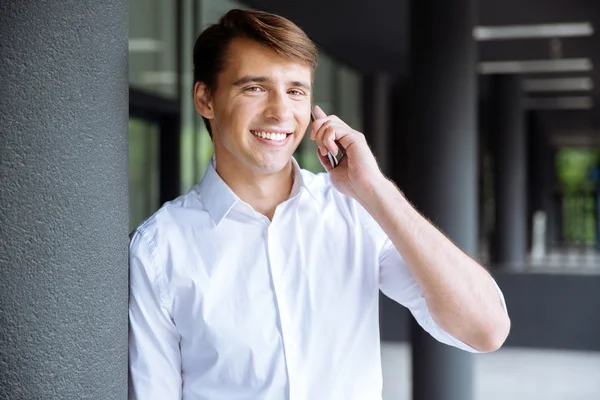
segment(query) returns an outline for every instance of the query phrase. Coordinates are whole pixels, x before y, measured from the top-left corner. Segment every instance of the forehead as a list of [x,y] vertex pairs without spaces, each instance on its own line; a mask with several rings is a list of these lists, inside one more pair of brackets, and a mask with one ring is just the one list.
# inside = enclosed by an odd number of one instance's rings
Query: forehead
[[226,59],[225,67],[223,71],[225,75],[242,76],[247,74],[256,75],[278,75],[282,77],[300,79],[311,81],[312,73],[308,65],[297,60],[285,57],[277,53],[272,49],[255,41],[247,39],[236,38],[229,44]]

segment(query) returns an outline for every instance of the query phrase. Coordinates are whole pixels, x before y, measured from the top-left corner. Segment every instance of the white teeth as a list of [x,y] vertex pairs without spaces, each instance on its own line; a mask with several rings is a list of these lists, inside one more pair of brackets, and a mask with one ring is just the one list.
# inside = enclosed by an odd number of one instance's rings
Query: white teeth
[[286,139],[287,135],[284,133],[274,133],[258,131],[250,131],[255,135],[261,137],[261,138],[276,141],[281,141]]

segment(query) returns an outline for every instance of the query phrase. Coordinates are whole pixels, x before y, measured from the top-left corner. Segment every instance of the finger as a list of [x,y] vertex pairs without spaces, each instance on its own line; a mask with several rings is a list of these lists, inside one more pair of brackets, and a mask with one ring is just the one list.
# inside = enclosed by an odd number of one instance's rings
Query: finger
[[334,126],[330,125],[326,129],[322,140],[324,148],[325,147],[330,151],[332,155],[337,156],[339,150],[337,145],[335,141],[336,137],[336,129]]
[[313,133],[313,139],[316,143],[319,149],[319,153],[322,153],[323,149],[323,145],[322,138],[323,134],[327,128],[329,123],[329,121],[325,119],[321,120],[319,120],[320,124],[318,128],[319,129],[314,130]]
[[315,105],[314,110],[315,117],[318,119],[325,118],[327,117],[327,114],[317,105]]
[[315,105],[312,110],[312,114],[314,119],[313,123],[311,125],[311,131],[310,138],[315,141],[315,134],[328,119],[329,119],[326,113],[317,105]]
[[350,128],[344,124],[340,125],[336,122],[332,121],[331,125],[336,128],[335,142],[344,155],[346,150],[355,143],[366,143],[366,138],[362,133],[357,131]]
[[312,140],[316,140],[316,135],[323,125],[327,123],[330,120],[327,117],[323,118],[315,119],[311,125],[311,130],[310,137]]
[[319,150],[322,155],[326,155],[327,149],[331,150],[329,142],[333,142],[335,140],[336,132],[333,126],[331,121],[326,121],[318,130],[315,135],[315,139],[318,146]]
[[332,120],[330,121],[336,122],[341,125],[348,128],[348,129],[352,129],[349,125],[336,115],[332,114],[331,114],[327,116],[327,119]]
[[315,106],[314,111],[315,118],[320,120],[324,118],[331,121],[336,122],[343,126],[349,128],[347,129],[351,129],[349,125],[347,124],[335,114],[326,115],[318,106]]
[[311,126],[310,138],[315,141],[315,134],[327,120],[331,121],[336,122],[345,127],[349,130],[352,130],[352,128],[337,116],[332,114],[328,115],[316,104],[312,110],[314,120]]
[[318,151],[317,150],[317,154],[320,162],[324,169],[328,172],[330,172],[333,168],[330,163],[329,159],[326,154],[324,156]]

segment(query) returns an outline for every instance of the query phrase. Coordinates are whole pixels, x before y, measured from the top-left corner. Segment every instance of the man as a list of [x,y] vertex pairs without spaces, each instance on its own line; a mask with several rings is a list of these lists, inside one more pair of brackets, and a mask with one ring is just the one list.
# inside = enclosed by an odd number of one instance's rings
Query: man
[[[320,160],[328,172],[315,175],[299,168],[292,155],[309,127],[313,76],[318,53],[304,32],[285,18],[261,12],[233,10],[199,36],[194,49],[195,76],[194,99],[197,111],[203,116],[214,143],[215,154],[201,183],[186,194],[166,204],[135,231],[131,239],[130,364],[132,398],[145,399],[316,399],[341,400],[381,398],[382,387],[378,317],[378,290],[409,308],[421,326],[439,341],[474,353],[499,349],[508,334],[510,324],[499,289],[486,270],[462,252],[412,208],[399,190],[382,174],[363,135],[334,116],[327,116],[315,106],[316,121],[310,125],[310,137],[318,143]],[[339,165],[332,170],[326,153],[344,152]]]

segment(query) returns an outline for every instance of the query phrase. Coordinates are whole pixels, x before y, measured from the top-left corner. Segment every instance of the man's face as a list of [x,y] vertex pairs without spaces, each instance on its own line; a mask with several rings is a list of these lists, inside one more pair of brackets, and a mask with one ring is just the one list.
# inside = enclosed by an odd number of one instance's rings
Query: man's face
[[200,113],[210,119],[217,162],[246,169],[258,174],[271,174],[280,171],[288,164],[293,153],[300,143],[310,121],[311,81],[311,72],[308,66],[282,57],[269,48],[254,41],[242,39],[235,39],[229,45],[225,68],[219,75],[216,90],[207,102],[209,109]]

